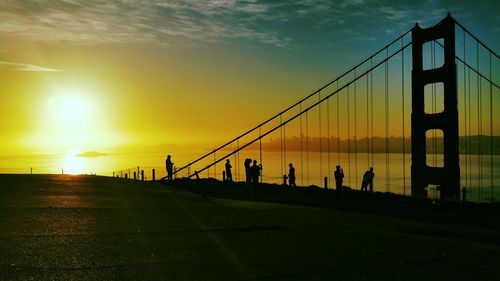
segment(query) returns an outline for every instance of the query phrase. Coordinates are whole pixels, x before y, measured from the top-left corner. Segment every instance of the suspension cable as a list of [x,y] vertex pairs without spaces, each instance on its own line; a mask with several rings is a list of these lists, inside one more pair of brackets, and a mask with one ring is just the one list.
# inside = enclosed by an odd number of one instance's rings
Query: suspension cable
[[284,163],[283,170],[284,168],[282,175],[280,176],[286,175],[287,171],[286,173],[287,162],[286,155],[287,151],[286,150],[286,124],[282,126],[283,130],[283,150],[284,152],[283,157]]
[[[481,85],[480,76],[476,74],[477,100],[477,118],[478,126],[477,130],[478,146],[478,190],[479,202],[482,202],[482,132],[481,127],[482,129],[481,118],[482,112],[481,89]],[[479,41],[476,41],[476,66],[479,73],[479,69],[480,71],[479,64]]]
[[283,128],[282,117],[280,114],[280,164],[281,162],[280,171],[281,171],[280,175],[282,176],[284,173],[283,169],[284,165],[283,158]]
[[366,130],[367,146],[366,150],[367,156],[367,167],[370,167],[370,133],[369,135],[370,129],[370,125],[369,118],[370,114],[369,107],[369,75],[366,75]]
[[471,118],[472,114],[471,107],[472,107],[471,102],[471,88],[470,73],[470,69],[469,67],[467,73],[468,79],[468,108],[469,115],[468,118],[468,128],[469,130],[468,135],[469,155],[468,153],[469,161],[469,187],[472,188],[472,163],[471,165],[472,157],[472,138],[471,134],[472,130],[471,126],[472,124]]
[[305,117],[306,121],[306,166],[307,178],[306,181],[308,186],[309,184],[309,141],[308,124],[308,112],[307,110],[305,114],[306,118]]
[[[336,109],[337,117],[337,139],[337,159],[338,157],[337,165],[340,165],[340,120],[339,108],[340,98],[338,95],[336,102],[337,101],[336,106],[337,104],[337,111]],[[337,83],[337,92],[338,90],[338,81]]]
[[[301,172],[301,185],[304,186],[304,178],[303,159],[303,118],[302,116],[304,115],[300,115],[300,147],[301,149],[300,154]],[[302,112],[302,103],[300,103],[300,112]]]
[[[260,150],[259,157],[259,163],[262,167],[263,165],[262,148],[262,136],[261,127],[259,127],[259,152]],[[260,182],[263,182],[263,168],[260,173]]]
[[[457,56],[454,57],[463,64],[465,65],[471,70],[478,75],[482,77],[481,78],[495,86],[496,88],[500,89],[500,86],[490,79],[482,74],[477,70],[469,64],[464,61],[464,60]],[[435,41],[437,44],[443,48],[445,47],[438,41]]]
[[[464,63],[463,65],[464,93],[464,144],[465,172],[465,184],[467,187],[471,187],[468,185],[468,175],[469,177],[468,168],[468,156],[469,152],[468,147],[468,128],[467,117],[468,113],[467,108],[468,103],[467,102],[467,93],[466,64]],[[463,31],[463,57],[465,63],[466,60],[466,50],[465,31]]]
[[[494,154],[493,147],[493,105],[492,90],[492,86],[490,82],[490,97],[489,95],[490,103],[490,192],[491,202],[495,201],[494,200],[493,185],[494,187],[493,160],[493,152]],[[492,62],[491,55],[492,53],[490,51],[489,56],[489,72],[490,80],[492,80]]]
[[[354,83],[354,146],[355,166],[355,186],[357,189],[358,185],[358,181],[357,164],[357,98],[356,94],[357,96],[356,80]],[[354,70],[354,76],[356,79],[356,70]]]
[[[386,188],[387,192],[390,192],[390,186],[389,161],[389,145],[388,141],[389,129],[389,107],[388,86],[388,64],[387,59],[384,64],[385,70],[385,147],[386,169]],[[388,49],[386,52],[386,57],[388,57]]]
[[[433,166],[436,167],[437,163],[436,164],[437,160],[436,149],[437,148],[436,141],[436,130],[432,130],[432,147],[433,153],[432,158],[433,162]],[[437,113],[436,110],[436,83],[432,83],[431,87],[432,99],[432,112],[433,114]],[[435,59],[435,44],[433,40],[431,43],[431,65],[432,69],[435,69],[436,64]],[[434,188],[434,192],[437,192],[436,188],[435,190]]]
[[[370,72],[370,104],[371,110],[370,108],[371,121],[370,119],[371,125],[371,161],[372,161],[371,165],[373,168],[374,164],[374,131],[373,105],[373,72]],[[372,69],[373,66],[373,62],[374,61],[370,60],[370,65]]]
[[[226,143],[213,150],[215,151],[220,150],[229,145],[238,139],[243,137],[249,134],[254,131],[260,126],[262,126],[274,120],[278,117],[299,105],[301,103],[307,100],[315,95],[320,91],[326,88],[335,83],[337,83],[337,90],[338,88],[338,83],[340,79],[346,76],[354,70],[364,64],[370,60],[370,61],[376,56],[385,50],[396,42],[410,33],[412,29],[410,29],[404,33],[383,47],[373,54],[345,72],[341,75],[327,83],[323,86],[307,96],[295,103],[251,129],[245,132]],[[178,169],[176,173],[209,156],[214,152],[211,151]]]
[[[328,162],[327,168],[328,170],[326,174],[328,179],[332,178],[329,175],[331,171],[331,151],[330,144],[331,140],[330,129],[330,99],[327,99],[327,145],[328,155],[327,153],[328,160],[327,158]],[[329,182],[328,185],[330,185]]]
[[[292,121],[301,115],[306,113],[313,108],[327,99],[337,94],[344,89],[353,83],[361,77],[370,73],[375,69],[387,62],[390,59],[398,54],[407,47],[411,46],[411,42],[407,44],[402,48],[396,51],[364,72],[359,76],[355,79],[348,82],[344,85],[331,93],[325,97],[324,97],[319,101],[314,103],[299,113],[297,113],[281,124],[271,129],[270,129],[259,137],[250,141],[246,144],[240,147],[239,150],[241,150],[247,147],[253,143],[275,131],[275,130],[280,129],[283,125],[288,123]],[[222,158],[204,167],[197,171],[198,173],[205,170],[209,168],[215,164],[223,160],[225,158]],[[224,157],[229,157],[238,151],[233,151],[228,154]],[[193,176],[194,175],[190,175],[189,178]]]
[[[403,195],[406,196],[406,156],[405,141],[406,143],[405,134],[405,92],[404,65],[404,49],[401,54],[401,59],[402,63],[401,66],[402,88],[401,93],[402,91],[402,144],[403,156],[402,154],[403,162]],[[401,46],[403,46],[403,39],[401,39]]]
[[491,49],[486,45],[478,38],[474,35],[460,23],[456,20],[454,18],[454,21],[463,31],[467,33],[475,40],[496,57],[497,59],[500,58],[498,54],[497,54]]
[[[320,182],[323,174],[322,169],[322,139],[321,141],[322,133],[322,129],[321,118],[322,120],[321,111],[321,102],[318,106],[319,120],[319,160],[319,165],[320,177],[319,176]],[[318,95],[319,99],[317,100],[320,101],[321,99],[321,92],[319,92]]]
[[[235,163],[236,173],[236,180],[239,181],[240,181],[240,153],[238,150],[238,153],[234,154],[236,158],[237,159],[233,161],[237,162]],[[236,146],[239,151],[240,148],[240,139],[237,139],[236,142]]]
[[348,175],[349,185],[351,185],[351,159],[350,140],[350,90],[349,92],[350,87],[348,85],[347,90],[347,142],[348,150],[347,148],[348,166]]

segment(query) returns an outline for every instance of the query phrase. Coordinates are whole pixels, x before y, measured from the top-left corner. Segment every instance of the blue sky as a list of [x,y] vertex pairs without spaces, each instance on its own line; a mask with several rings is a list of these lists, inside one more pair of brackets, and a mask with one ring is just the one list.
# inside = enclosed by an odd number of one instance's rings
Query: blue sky
[[[197,1],[128,0],[112,1],[49,0],[27,1],[8,0],[0,2],[0,34],[41,42],[66,42],[79,45],[114,44],[147,44],[167,48],[180,48],[204,46],[242,48],[255,52],[276,52],[280,51],[313,59],[324,56],[328,58],[362,57],[408,29],[417,21],[423,26],[433,25],[450,11],[453,16],[472,30],[493,48],[499,45],[500,31],[499,23],[500,9],[499,1],[422,1],[352,0],[326,1],[322,0],[280,1],[234,1],[229,0]],[[351,51],[356,51],[356,55],[351,55]],[[6,46],[0,46],[5,52]]]

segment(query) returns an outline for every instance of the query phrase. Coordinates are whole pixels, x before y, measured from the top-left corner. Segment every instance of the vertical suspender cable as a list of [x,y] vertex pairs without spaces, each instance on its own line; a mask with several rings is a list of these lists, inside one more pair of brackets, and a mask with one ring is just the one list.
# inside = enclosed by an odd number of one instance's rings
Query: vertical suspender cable
[[[388,63],[386,60],[384,64],[385,68],[385,147],[386,169],[386,184],[387,192],[390,192],[389,165],[389,145],[388,141],[389,119],[389,110],[388,105],[389,107],[388,101],[389,103],[388,96]],[[386,58],[388,58],[388,49],[386,49]]]
[[[464,62],[463,67],[463,72],[464,86],[463,84],[464,90],[463,88],[464,94],[464,103],[463,101],[464,107],[464,137],[463,135],[464,141],[464,149],[465,169],[465,186],[468,186],[468,156],[469,152],[468,147],[468,138],[467,107],[468,104],[467,99],[467,87],[466,70],[466,66]],[[465,30],[463,30],[463,61],[466,62],[466,49],[465,34]]]
[[236,177],[237,181],[240,181],[240,140],[239,137],[236,141],[236,145],[238,149],[238,152],[234,155],[236,155],[235,166],[236,164]]
[[472,114],[471,107],[472,109],[471,100],[471,89],[470,72],[470,68],[467,69],[468,91],[468,111],[469,113],[467,123],[468,121],[468,130],[469,130],[467,135],[468,137],[468,155],[467,155],[469,159],[468,164],[469,162],[468,170],[469,168],[468,174],[469,172],[469,188],[472,188],[472,163],[471,165],[472,157],[472,147],[471,143],[472,139],[471,133],[472,131],[471,124],[472,126],[471,118]]
[[370,128],[369,117],[370,112],[369,111],[369,76],[367,73],[366,78],[366,129],[367,147],[367,151],[366,149],[367,155],[367,167],[371,166],[370,165],[370,136],[369,132]]
[[[432,139],[431,143],[432,151],[432,164],[435,168],[436,166],[436,159],[437,161],[436,154],[436,130],[432,130]],[[436,87],[435,88],[436,83],[432,83],[431,88],[431,113],[435,114],[436,112],[436,97],[435,93]],[[435,67],[435,43],[434,39],[431,43],[430,48],[431,48],[430,53],[430,58],[431,68],[434,69]],[[436,198],[437,196],[437,190],[436,186],[433,190],[433,197]]]
[[233,157],[233,159],[234,157],[233,162],[234,160],[233,165],[235,165],[234,173],[236,174],[234,177],[233,181],[238,181],[237,177],[237,163],[238,165],[237,158],[237,154],[234,154]]
[[347,142],[348,148],[347,146],[348,165],[348,175],[349,185],[351,185],[351,162],[350,139],[350,85],[348,85],[347,88]]
[[[355,187],[358,187],[358,182],[357,163],[357,99],[356,95],[358,94],[356,92],[357,88],[356,81],[355,79],[354,86],[354,146],[355,166],[355,174],[354,172],[355,180]],[[354,69],[354,76],[356,79],[356,69]]]
[[[319,120],[319,161],[319,170],[320,172],[319,179],[321,183],[322,175],[323,175],[322,170],[322,139],[321,141],[322,135],[322,129],[321,118],[322,120],[321,113],[321,103],[318,104]],[[319,91],[318,94],[318,100],[320,103],[321,99],[321,91]]]
[[[259,159],[259,164],[262,165],[263,165],[262,150],[262,137],[261,126],[259,126]],[[263,170],[261,170],[260,177],[260,182],[263,182]]]
[[489,65],[490,95],[489,97],[490,101],[490,152],[490,197],[491,202],[494,202],[494,197],[493,188],[494,184],[493,167],[493,108],[492,87],[492,65],[491,52],[489,52]]
[[481,119],[482,111],[481,88],[481,78],[478,74],[480,70],[479,65],[479,44],[476,39],[476,62],[477,72],[476,76],[477,92],[478,97],[477,98],[478,105],[477,110],[478,118],[477,122],[478,122],[477,134],[478,142],[478,184],[479,202],[482,202],[482,128]]
[[[374,70],[370,71],[370,114],[371,142],[371,165],[373,168],[374,164],[374,134],[373,107],[373,71]],[[373,60],[371,57],[370,62],[370,69],[374,68],[373,67]]]
[[[340,98],[339,94],[341,93],[338,93],[334,96],[338,97],[336,98],[337,104],[336,102],[337,108],[337,147],[337,156],[338,158],[337,165],[340,165],[340,121],[339,123],[340,118],[339,109]],[[337,92],[338,90],[338,85],[339,81],[337,81]]]
[[331,154],[330,143],[331,139],[330,132],[330,100],[328,97],[327,102],[327,148],[328,152],[327,156],[328,160],[327,169],[328,169],[326,174],[328,179],[331,179],[330,175],[331,169],[330,163],[331,161],[331,157],[330,152]]
[[283,169],[284,165],[283,158],[283,132],[282,119],[282,115],[280,115],[280,173],[281,171],[280,176],[281,178],[284,174],[284,170]]
[[306,116],[306,152],[306,174],[307,176],[306,181],[308,186],[309,184],[309,142],[308,125],[308,114],[307,110],[305,114]]
[[[217,174],[216,167],[217,166],[215,163],[214,168],[214,178],[217,178]],[[214,157],[214,162],[216,162],[216,153],[215,152],[213,153]]]
[[[303,118],[303,114],[301,114],[300,117],[300,150],[301,176],[301,185],[304,186],[304,178],[303,159]],[[302,112],[302,103],[300,103],[299,107],[300,111],[298,112]]]
[[[402,156],[403,162],[403,195],[406,195],[406,156],[405,141],[406,143],[405,136],[405,93],[404,89],[405,85],[404,72],[404,49],[403,49],[401,55],[401,59],[402,63],[401,66],[402,88],[401,93],[402,91],[402,148],[403,152]],[[403,48],[403,38],[401,40],[401,48]]]
[[284,168],[282,175],[280,176],[287,174],[287,169],[286,151],[286,125],[283,125],[283,158],[284,165],[283,170]]
[[[433,166],[436,167],[437,165],[437,153],[436,155],[437,149],[437,141],[436,130],[432,130],[432,137],[433,137],[432,141],[433,159]],[[436,110],[436,83],[432,83],[432,113],[437,113]],[[435,41],[431,41],[431,63],[432,69],[434,69],[436,65],[435,60]],[[436,188],[435,191],[436,193]]]

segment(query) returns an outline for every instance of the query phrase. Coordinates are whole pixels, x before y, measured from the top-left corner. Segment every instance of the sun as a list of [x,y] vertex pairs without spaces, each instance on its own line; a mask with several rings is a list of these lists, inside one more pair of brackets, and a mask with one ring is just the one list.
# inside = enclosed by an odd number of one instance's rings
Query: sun
[[52,124],[59,127],[71,127],[76,128],[88,125],[91,114],[91,109],[85,97],[87,96],[84,90],[77,88],[61,88],[54,92],[56,93],[48,100],[49,113],[51,116]]
[[[78,148],[84,151],[99,149],[105,146],[113,146],[123,141],[124,135],[113,126],[114,116],[110,114],[113,110],[108,102],[104,97],[102,89],[89,82],[85,83],[77,81],[73,82],[63,82],[47,87],[33,105],[33,110],[31,118],[36,126],[32,132],[26,134],[22,142],[41,151],[60,154],[64,153],[73,148]],[[66,166],[78,167],[82,159],[66,156]],[[69,171],[78,172],[79,168],[69,168]]]
[[56,101],[56,113],[59,120],[63,123],[74,125],[83,125],[88,118],[88,109],[86,103],[82,99],[74,97],[65,97],[67,98],[62,98]]
[[92,98],[92,93],[83,87],[77,87],[76,85],[72,87],[62,86],[52,89],[46,99],[44,106],[40,107],[39,128],[36,140],[39,143],[44,143],[44,146],[55,146],[65,150],[74,147],[80,147],[86,145],[96,145],[95,141],[97,133],[102,127],[102,123],[96,122],[98,114],[96,100]]

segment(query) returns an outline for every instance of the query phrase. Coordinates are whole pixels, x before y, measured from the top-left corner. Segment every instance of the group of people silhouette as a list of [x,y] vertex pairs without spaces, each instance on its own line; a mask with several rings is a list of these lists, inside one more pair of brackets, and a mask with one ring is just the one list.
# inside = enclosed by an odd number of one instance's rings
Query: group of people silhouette
[[255,185],[259,183],[259,178],[261,175],[262,170],[262,166],[261,164],[257,164],[257,160],[253,160],[253,165],[251,165],[252,163],[252,159],[248,158],[244,161],[246,180],[247,185],[248,184],[252,183]]
[[[370,186],[370,190],[372,193],[373,189],[373,179],[375,175],[373,171],[373,167],[371,167],[366,171],[363,176],[361,188],[360,190],[363,191],[368,191],[366,187]],[[339,190],[347,188],[343,186],[344,173],[343,170],[340,165],[337,165],[334,174],[336,189]]]
[[[255,185],[259,183],[259,179],[262,174],[262,164],[257,164],[257,160],[253,160],[247,157],[244,162],[245,171],[246,179],[246,183]],[[373,190],[373,179],[375,175],[373,171],[373,167],[371,167],[364,173],[362,181],[361,191],[368,191],[369,186],[371,193]],[[340,165],[337,165],[335,170],[333,174],[334,176],[336,189],[341,190],[345,188],[343,185],[344,172]],[[296,187],[296,178],[295,169],[292,163],[289,163],[289,170],[287,177],[289,186]],[[167,174],[166,179],[170,181],[173,177],[173,163],[171,159],[171,155],[168,155],[165,163],[166,167]],[[232,166],[229,159],[227,159],[225,165],[225,180],[229,182],[233,182],[232,171]]]
[[[246,180],[247,185],[248,184],[253,183],[254,185],[258,183],[259,181],[259,177],[261,176],[262,166],[261,164],[257,164],[257,160],[253,160],[253,166],[252,163],[252,159],[248,158],[244,161]],[[232,166],[229,159],[226,160],[225,169],[225,180],[229,182],[233,182],[232,173]]]
[[[373,171],[373,167],[371,167],[364,173],[362,181],[361,191],[367,191],[368,185],[370,188],[370,192],[374,191],[373,190],[373,179],[375,175]],[[337,165],[334,174],[336,189],[340,190],[347,188],[343,186],[344,172],[340,165]],[[289,165],[289,173],[287,177],[290,186],[295,187],[296,185],[296,180],[295,169],[291,162]]]

